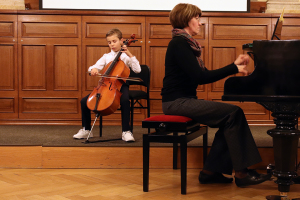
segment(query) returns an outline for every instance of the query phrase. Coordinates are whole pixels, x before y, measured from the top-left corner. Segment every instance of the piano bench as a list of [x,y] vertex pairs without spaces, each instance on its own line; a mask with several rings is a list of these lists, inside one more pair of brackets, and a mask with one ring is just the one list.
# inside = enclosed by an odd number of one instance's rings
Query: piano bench
[[[149,185],[149,160],[150,142],[165,143],[173,143],[173,169],[177,169],[177,161],[178,143],[180,143],[181,165],[181,194],[186,194],[186,188],[187,182],[186,178],[187,168],[187,143],[202,135],[203,135],[203,165],[205,161],[207,156],[207,126],[202,126],[190,118],[184,116],[168,115],[160,115],[147,118],[148,119],[143,120],[142,125],[143,128],[154,128],[155,132],[148,133],[143,135],[143,191],[148,193]],[[185,133],[183,134],[177,134],[179,133]]]

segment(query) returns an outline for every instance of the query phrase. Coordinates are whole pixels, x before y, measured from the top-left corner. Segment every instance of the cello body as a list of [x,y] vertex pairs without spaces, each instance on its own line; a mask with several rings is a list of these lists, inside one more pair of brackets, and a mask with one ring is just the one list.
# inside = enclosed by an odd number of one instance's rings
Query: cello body
[[[98,113],[102,116],[106,116],[111,114],[115,112],[118,108],[120,104],[120,98],[122,94],[120,90],[124,82],[125,81],[113,78],[111,78],[104,77],[99,80],[98,85],[92,92],[89,96],[87,102],[87,107],[91,110]],[[114,69],[110,71],[109,69],[114,61],[111,62],[104,67],[103,71],[106,71],[105,75],[111,76],[122,77],[128,77],[130,73],[130,69],[126,66],[124,62],[120,60],[118,60],[116,66],[114,66]]]

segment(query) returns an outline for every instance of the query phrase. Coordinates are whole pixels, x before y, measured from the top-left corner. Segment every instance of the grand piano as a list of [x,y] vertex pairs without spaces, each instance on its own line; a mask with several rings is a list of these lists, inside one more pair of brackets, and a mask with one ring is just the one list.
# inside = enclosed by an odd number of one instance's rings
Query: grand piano
[[288,199],[287,195],[293,182],[293,178],[298,177],[295,168],[298,144],[300,133],[298,129],[298,119],[300,112],[300,40],[257,40],[252,43],[244,45],[244,49],[248,49],[251,56],[254,60],[255,69],[249,76],[243,77],[231,77],[226,80],[224,86],[224,94],[221,99],[224,101],[256,102],[272,112],[276,128],[266,131],[273,139],[273,143],[275,162],[275,168],[272,174],[277,177],[276,181],[280,195],[273,195],[265,197],[270,200],[284,199]]

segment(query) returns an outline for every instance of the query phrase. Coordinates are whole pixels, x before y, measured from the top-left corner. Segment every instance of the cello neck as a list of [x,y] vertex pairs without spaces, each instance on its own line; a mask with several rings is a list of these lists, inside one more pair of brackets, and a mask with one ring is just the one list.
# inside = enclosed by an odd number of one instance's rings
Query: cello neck
[[105,75],[109,75],[110,73],[111,72],[118,61],[122,53],[123,49],[121,47],[121,49],[118,53],[114,60],[113,60],[111,64],[104,74]]

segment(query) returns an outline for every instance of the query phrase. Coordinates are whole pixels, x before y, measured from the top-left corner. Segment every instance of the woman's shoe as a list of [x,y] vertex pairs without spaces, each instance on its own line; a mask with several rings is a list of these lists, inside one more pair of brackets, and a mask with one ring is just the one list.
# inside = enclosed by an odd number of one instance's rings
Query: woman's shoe
[[199,175],[199,182],[202,184],[219,183],[231,183],[233,180],[233,178],[229,178],[224,176],[223,174],[219,173],[215,173],[211,175],[205,173],[201,171]]
[[269,179],[271,178],[269,174],[260,174],[258,173],[254,170],[248,170],[247,172],[247,176],[244,178],[236,178],[235,176],[235,182],[238,187],[244,187],[246,186],[259,184],[267,180],[271,180]]

